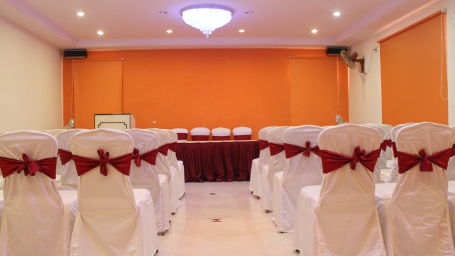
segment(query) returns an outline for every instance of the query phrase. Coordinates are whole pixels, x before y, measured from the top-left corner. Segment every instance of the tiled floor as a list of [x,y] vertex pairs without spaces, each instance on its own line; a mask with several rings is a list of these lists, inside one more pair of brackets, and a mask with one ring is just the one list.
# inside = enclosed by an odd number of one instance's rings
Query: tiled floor
[[172,219],[171,229],[164,237],[160,237],[160,246],[157,256],[258,256],[297,256],[293,248],[292,234],[284,234],[278,233],[271,219],[271,214],[267,214],[262,210],[259,202],[250,195],[248,188],[248,182],[233,182],[229,183],[186,183],[186,195],[178,212]]

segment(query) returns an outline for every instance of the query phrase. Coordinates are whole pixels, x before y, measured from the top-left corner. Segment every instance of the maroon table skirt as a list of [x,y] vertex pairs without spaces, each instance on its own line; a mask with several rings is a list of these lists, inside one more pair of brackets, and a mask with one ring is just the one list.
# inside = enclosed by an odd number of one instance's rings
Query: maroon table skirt
[[258,141],[233,141],[231,142],[209,142],[187,143],[178,143],[176,155],[178,160],[182,160],[185,168],[185,182],[191,182],[214,181],[218,182],[227,181],[245,181],[249,180],[252,160],[259,156],[259,148]]

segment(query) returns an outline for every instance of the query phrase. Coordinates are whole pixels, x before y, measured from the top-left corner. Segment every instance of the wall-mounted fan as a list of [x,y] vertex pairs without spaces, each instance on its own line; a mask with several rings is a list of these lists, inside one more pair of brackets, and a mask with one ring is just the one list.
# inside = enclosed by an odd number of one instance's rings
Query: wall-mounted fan
[[340,53],[340,55],[347,66],[352,69],[355,69],[356,65],[356,63],[359,63],[360,65],[360,72],[364,74],[365,74],[364,65],[364,58],[358,58],[358,53],[356,52],[351,53],[353,54],[349,54],[349,52],[345,50],[341,50]]

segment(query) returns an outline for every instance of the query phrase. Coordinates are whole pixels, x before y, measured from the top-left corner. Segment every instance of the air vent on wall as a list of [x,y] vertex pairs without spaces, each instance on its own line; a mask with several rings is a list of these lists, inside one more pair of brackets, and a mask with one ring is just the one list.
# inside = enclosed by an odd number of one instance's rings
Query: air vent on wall
[[86,49],[65,49],[64,52],[64,58],[86,58],[88,54]]

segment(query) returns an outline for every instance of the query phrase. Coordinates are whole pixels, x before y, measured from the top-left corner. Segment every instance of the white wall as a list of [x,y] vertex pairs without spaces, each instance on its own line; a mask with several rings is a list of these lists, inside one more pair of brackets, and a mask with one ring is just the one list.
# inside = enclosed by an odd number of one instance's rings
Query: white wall
[[38,39],[34,36],[18,28],[14,25],[4,20],[0,19],[0,131],[5,131],[19,129],[52,129],[62,127],[61,59],[60,52],[58,49]]
[[[367,123],[371,122],[378,123],[382,123],[381,81],[380,64],[380,49],[377,41],[438,11],[438,10],[447,9],[447,46],[448,60],[447,64],[448,80],[448,97],[449,125],[455,125],[455,26],[454,22],[455,18],[455,0],[445,0],[437,3],[417,12],[391,27],[373,36],[371,39],[352,46],[352,50],[359,52],[359,56],[365,56],[366,62],[366,70],[369,74],[363,75],[358,72],[350,69],[349,76],[349,102],[350,122],[355,123]],[[377,52],[371,51],[377,47]]]

